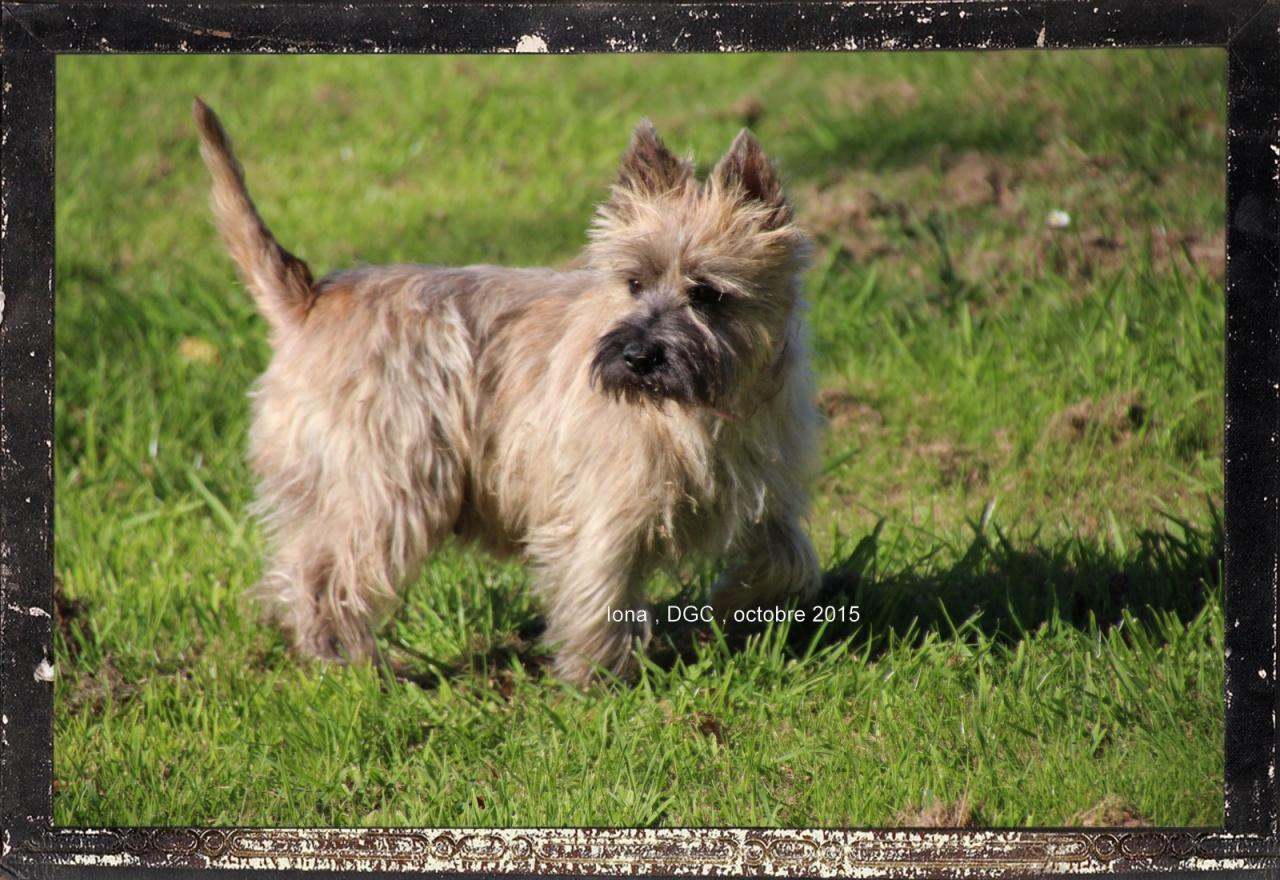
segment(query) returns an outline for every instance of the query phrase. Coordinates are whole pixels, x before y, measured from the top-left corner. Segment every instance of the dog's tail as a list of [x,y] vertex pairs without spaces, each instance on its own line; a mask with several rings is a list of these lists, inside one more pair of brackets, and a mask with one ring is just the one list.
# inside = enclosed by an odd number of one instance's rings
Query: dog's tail
[[306,264],[281,247],[261,219],[246,189],[242,167],[232,151],[230,141],[214,112],[197,97],[192,108],[201,139],[201,155],[213,178],[211,202],[217,225],[225,243],[260,311],[277,334],[297,326],[305,318],[315,299],[312,274]]

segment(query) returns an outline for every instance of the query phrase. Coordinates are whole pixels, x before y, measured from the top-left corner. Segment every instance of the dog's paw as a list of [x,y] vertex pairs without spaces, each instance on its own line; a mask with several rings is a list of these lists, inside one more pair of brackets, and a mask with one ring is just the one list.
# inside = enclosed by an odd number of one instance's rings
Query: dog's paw
[[556,676],[582,690],[588,690],[594,686],[620,680],[625,683],[632,681],[638,668],[633,660],[616,671],[593,662],[581,655],[559,655],[553,666]]
[[727,573],[713,584],[710,596],[710,603],[716,619],[725,622],[733,621],[735,613],[757,608],[792,607],[799,605],[817,595],[820,582],[820,577],[806,575],[783,587],[771,589],[762,589]]

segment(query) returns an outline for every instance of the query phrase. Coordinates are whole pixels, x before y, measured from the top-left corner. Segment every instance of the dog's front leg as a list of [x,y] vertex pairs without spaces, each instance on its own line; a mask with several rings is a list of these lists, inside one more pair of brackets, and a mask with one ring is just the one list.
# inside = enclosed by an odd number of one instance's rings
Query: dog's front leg
[[635,650],[647,643],[651,632],[652,611],[644,601],[645,568],[636,555],[605,539],[585,541],[582,537],[538,555],[538,588],[546,603],[547,620],[546,641],[556,646],[555,672],[562,678],[585,688],[603,670],[626,679],[636,672]]
[[721,575],[712,589],[712,603],[718,618],[723,620],[735,610],[794,599],[802,601],[812,598],[819,590],[822,572],[817,554],[798,518],[772,517],[764,520],[748,529],[737,543],[737,550],[728,569]]

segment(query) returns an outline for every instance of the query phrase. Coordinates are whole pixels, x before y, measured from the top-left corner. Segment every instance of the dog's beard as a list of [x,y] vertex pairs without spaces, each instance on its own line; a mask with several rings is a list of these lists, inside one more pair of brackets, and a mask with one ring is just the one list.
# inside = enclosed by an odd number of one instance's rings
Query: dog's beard
[[[591,378],[594,386],[618,399],[632,403],[669,401],[713,407],[721,400],[729,382],[733,352],[729,335],[698,324],[688,317],[678,318],[669,315],[656,318],[638,315],[626,318],[599,339],[591,366]],[[656,361],[649,369],[639,372],[627,363],[627,348],[635,346],[652,354]]]

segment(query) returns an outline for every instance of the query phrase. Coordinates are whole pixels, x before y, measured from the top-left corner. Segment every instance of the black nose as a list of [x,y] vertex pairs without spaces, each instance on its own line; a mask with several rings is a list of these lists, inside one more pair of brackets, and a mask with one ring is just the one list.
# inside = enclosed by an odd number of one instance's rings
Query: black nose
[[632,372],[638,375],[646,375],[663,362],[663,350],[660,345],[650,342],[632,342],[625,346],[622,354],[624,362]]

